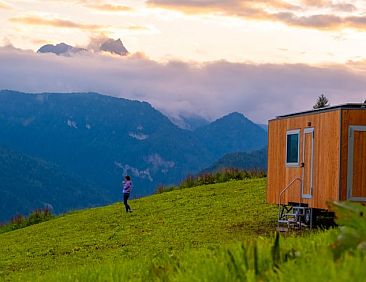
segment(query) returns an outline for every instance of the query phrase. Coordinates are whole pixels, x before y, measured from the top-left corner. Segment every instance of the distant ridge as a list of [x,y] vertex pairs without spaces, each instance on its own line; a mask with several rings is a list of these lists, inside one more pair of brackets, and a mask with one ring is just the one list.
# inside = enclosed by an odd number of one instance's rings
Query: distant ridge
[[267,170],[267,147],[260,150],[256,150],[251,152],[240,152],[230,153],[226,154],[207,168],[200,172],[203,173],[212,172],[216,172],[222,169],[227,168],[233,168],[249,170]]
[[205,126],[200,127],[195,130],[195,133],[198,138],[207,145],[208,149],[213,153],[216,158],[222,157],[225,154],[231,152],[246,151],[250,151],[262,148],[267,144],[267,135],[266,131],[256,124],[251,121],[242,114],[235,112],[227,115]]
[[67,44],[63,43],[60,43],[55,45],[49,44],[47,44],[38,49],[37,53],[53,53],[57,55],[70,55],[74,53],[78,53],[80,52],[87,51],[86,49],[82,48],[77,48]]
[[113,54],[117,54],[121,56],[124,56],[128,54],[128,52],[127,50],[120,39],[115,40],[111,39],[109,39],[102,43],[100,47],[100,51],[102,51],[109,52]]
[[[49,44],[44,45],[38,49],[37,53],[53,53],[57,55],[70,56],[77,53],[84,52],[88,52],[88,50],[84,48],[80,48],[74,47],[65,43],[60,43],[55,45]],[[120,39],[115,40],[109,38],[100,44],[97,51],[102,52],[107,52],[112,54],[116,54],[122,56],[126,56],[129,52],[125,47]]]
[[13,216],[20,214],[27,215],[36,208],[50,208],[54,214],[84,207],[91,207],[105,203],[106,199],[96,185],[77,176],[63,171],[63,169],[52,163],[1,147],[0,148],[0,178],[1,182],[0,189],[0,223],[8,220]]
[[258,126],[259,126],[267,132],[268,132],[268,124],[258,124]]

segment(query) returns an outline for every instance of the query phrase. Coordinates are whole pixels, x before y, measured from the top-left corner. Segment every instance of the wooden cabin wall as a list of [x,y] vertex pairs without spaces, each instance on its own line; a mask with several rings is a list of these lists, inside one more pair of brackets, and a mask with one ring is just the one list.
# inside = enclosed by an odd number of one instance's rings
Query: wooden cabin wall
[[347,180],[348,158],[348,130],[349,126],[353,125],[358,126],[356,125],[366,126],[366,109],[343,109],[342,112],[342,146],[341,151],[342,149],[341,166],[341,200],[347,200]]
[[[314,190],[312,199],[300,199],[301,184],[297,181],[284,195],[282,203],[295,202],[307,203],[310,207],[327,209],[327,200],[338,200],[339,196],[340,149],[340,110],[326,112],[277,119],[269,122],[268,149],[268,179],[267,202],[278,204],[279,193],[296,177],[302,177],[302,167],[286,167],[286,134],[288,130],[293,130],[300,129],[300,164],[303,160],[303,149],[304,129],[310,127],[314,128],[314,167],[313,184]],[[307,126],[310,121],[311,126]]]

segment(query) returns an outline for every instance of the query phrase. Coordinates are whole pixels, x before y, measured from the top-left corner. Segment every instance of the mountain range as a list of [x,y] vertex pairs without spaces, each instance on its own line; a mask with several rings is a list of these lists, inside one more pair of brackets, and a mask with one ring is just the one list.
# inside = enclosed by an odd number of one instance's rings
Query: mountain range
[[47,44],[41,47],[37,52],[40,53],[53,53],[57,55],[70,55],[74,53],[77,53],[85,51],[86,52],[87,50],[83,48],[77,48],[67,44],[63,43],[60,43],[55,45],[49,44]]
[[225,154],[230,152],[249,151],[264,147],[266,143],[266,132],[259,126],[255,124],[240,113],[235,112],[227,115],[207,125],[200,127],[195,130],[195,134],[200,140],[204,140],[207,149],[213,154],[215,159],[222,157]]
[[228,153],[216,161],[211,165],[207,168],[202,171],[201,173],[213,172],[217,172],[221,169],[228,168],[249,169],[267,170],[267,147],[259,150],[255,150],[250,152],[240,152]]
[[66,172],[60,167],[52,163],[1,147],[0,148],[0,221],[8,219],[17,214],[26,214],[36,208],[40,208],[47,207],[59,213],[67,211],[71,208],[76,209],[88,206],[95,206],[103,204],[106,200],[101,190],[95,185],[76,175]]
[[[69,45],[65,43],[54,44],[47,44],[43,46],[38,49],[37,53],[53,53],[57,55],[71,56],[71,55],[82,52],[88,52],[88,50],[84,48],[80,48]],[[99,44],[96,51],[101,52],[105,52],[122,56],[126,56],[129,53],[125,47],[120,39],[115,40],[109,38]]]
[[[11,158],[14,162],[13,169],[5,170],[6,174],[1,176],[0,203],[0,221],[7,220],[9,216],[18,212],[26,213],[44,203],[54,207],[54,211],[58,213],[71,209],[110,203],[121,199],[121,183],[123,175],[131,174],[134,184],[133,196],[138,197],[153,193],[159,184],[167,185],[176,184],[189,174],[194,174],[207,167],[226,153],[259,149],[265,146],[267,141],[267,133],[261,128],[239,113],[232,113],[213,122],[190,130],[180,128],[146,102],[135,101],[92,93],[53,93],[29,94],[5,90],[0,92],[0,148],[3,148],[3,159]],[[62,188],[69,198],[62,194]],[[30,170],[31,166],[39,169]]]

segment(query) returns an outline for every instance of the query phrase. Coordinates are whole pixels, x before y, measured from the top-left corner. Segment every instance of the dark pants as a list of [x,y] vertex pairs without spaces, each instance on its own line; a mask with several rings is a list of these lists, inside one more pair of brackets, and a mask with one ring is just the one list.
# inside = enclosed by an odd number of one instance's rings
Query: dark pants
[[127,212],[131,211],[131,207],[127,204],[129,203],[127,202],[130,195],[130,193],[123,193],[123,198],[126,211]]

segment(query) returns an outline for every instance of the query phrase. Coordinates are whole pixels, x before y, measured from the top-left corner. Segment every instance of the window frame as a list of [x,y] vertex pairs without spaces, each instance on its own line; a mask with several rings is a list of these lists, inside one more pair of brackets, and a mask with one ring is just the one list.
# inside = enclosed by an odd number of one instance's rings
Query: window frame
[[[300,165],[300,142],[301,130],[299,129],[295,129],[293,130],[287,130],[286,133],[286,142],[285,159],[286,167],[299,167]],[[297,150],[297,162],[288,162],[288,136],[290,135],[298,135]]]

